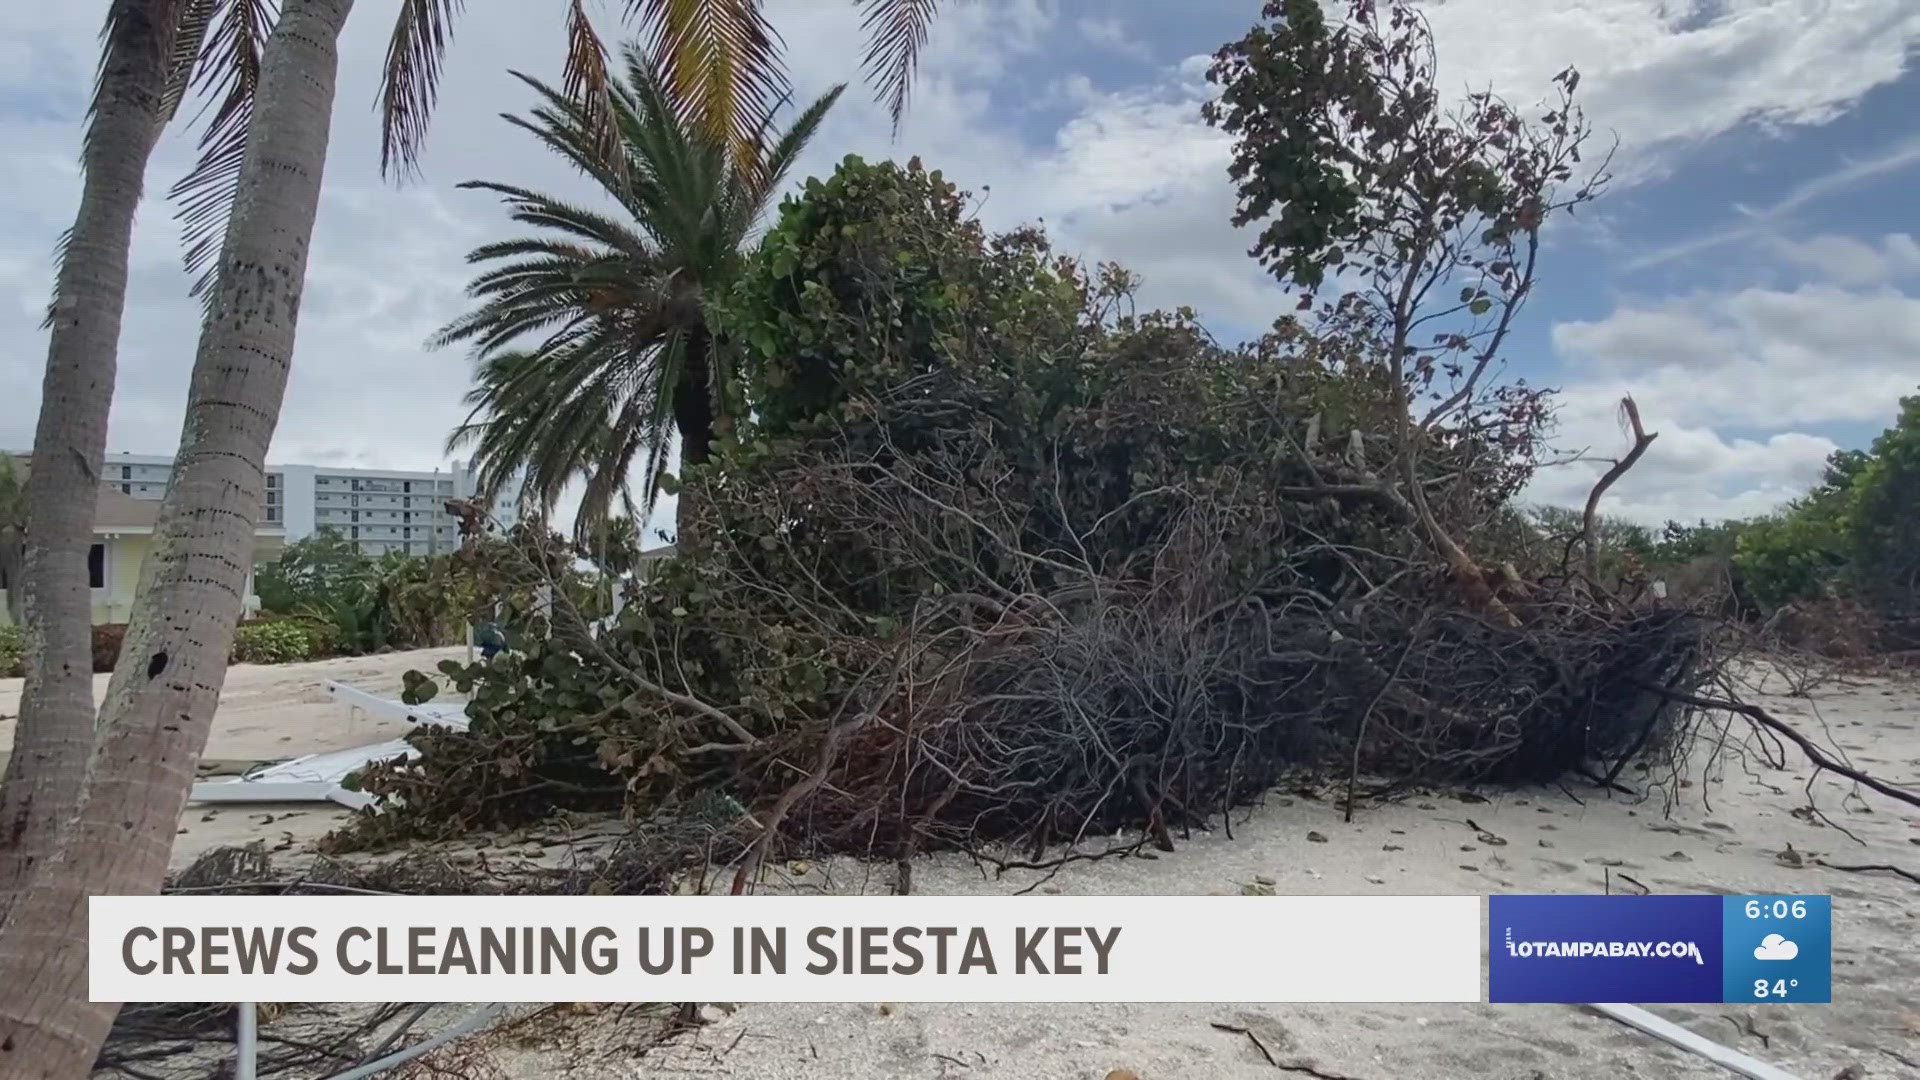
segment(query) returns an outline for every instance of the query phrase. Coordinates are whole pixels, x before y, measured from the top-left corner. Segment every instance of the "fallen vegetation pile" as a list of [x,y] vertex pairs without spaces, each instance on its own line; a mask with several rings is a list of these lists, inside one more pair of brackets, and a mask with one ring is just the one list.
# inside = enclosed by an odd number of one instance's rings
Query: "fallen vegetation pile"
[[[932,848],[1006,842],[1041,848],[1131,829],[1159,842],[1259,796],[1289,771],[1331,776],[1373,795],[1419,784],[1547,781],[1582,772],[1609,784],[1628,762],[1675,747],[1720,656],[1711,622],[1646,596],[1644,579],[1601,572],[1593,511],[1558,545],[1517,507],[1551,411],[1546,393],[1490,374],[1529,290],[1543,222],[1594,195],[1599,181],[1570,182],[1584,132],[1566,75],[1538,123],[1485,96],[1448,115],[1413,80],[1364,75],[1368,64],[1425,71],[1420,49],[1374,53],[1367,34],[1417,40],[1417,21],[1336,34],[1307,26],[1277,47],[1354,56],[1320,104],[1356,146],[1392,125],[1412,125],[1397,158],[1358,162],[1312,239],[1263,237],[1260,252],[1309,297],[1256,343],[1224,348],[1185,311],[1136,313],[1132,275],[1059,257],[1036,228],[989,236],[940,173],[850,159],[791,199],[733,290],[711,301],[717,326],[743,353],[713,457],[678,481],[680,543],[610,624],[591,625],[561,595],[504,656],[439,673],[469,699],[470,730],[418,733],[419,760],[376,765],[358,782],[388,802],[342,842],[449,836],[520,823],[565,808],[618,808],[645,818],[699,799],[734,799],[751,817],[757,859],[773,843],[899,858]],[[1229,90],[1215,119],[1232,132],[1255,126],[1270,99]],[[1363,286],[1315,307],[1312,286],[1339,266]],[[1594,501],[1653,441],[1626,402],[1635,444],[1596,489]],[[522,560],[529,581],[558,574],[550,544]],[[1242,188],[1250,203],[1275,179],[1249,167]],[[1378,100],[1380,86],[1401,86],[1398,113]],[[408,683],[416,701],[437,685],[422,675]]]

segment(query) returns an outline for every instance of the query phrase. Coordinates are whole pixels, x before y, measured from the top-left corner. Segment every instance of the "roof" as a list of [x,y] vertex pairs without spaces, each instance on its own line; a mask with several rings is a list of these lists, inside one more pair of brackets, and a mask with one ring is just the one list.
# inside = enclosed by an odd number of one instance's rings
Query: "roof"
[[[102,485],[97,496],[93,530],[97,533],[138,532],[151,532],[156,525],[161,503],[157,500],[135,498],[111,487]],[[277,536],[283,533],[283,526],[262,521],[256,525],[256,533]],[[20,454],[0,454],[11,458],[13,466],[24,476],[29,459]]]
[[150,529],[156,524],[160,501],[137,499],[118,491],[104,488],[100,491],[96,504],[94,528],[95,532],[110,532],[128,529]]

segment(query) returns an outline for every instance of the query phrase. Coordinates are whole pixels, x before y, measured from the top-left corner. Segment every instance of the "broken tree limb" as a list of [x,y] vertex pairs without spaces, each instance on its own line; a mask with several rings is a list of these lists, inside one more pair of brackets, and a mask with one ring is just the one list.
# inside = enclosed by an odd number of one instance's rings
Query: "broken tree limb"
[[1836,864],[1817,859],[1814,864],[1824,868],[1851,873],[1890,873],[1904,878],[1920,885],[1920,875],[1900,867],[1887,864],[1853,865]]
[[1745,717],[1755,724],[1794,743],[1817,768],[1835,773],[1888,797],[1920,807],[1920,795],[1884,781],[1836,760],[1805,736],[1761,707],[1728,699],[1711,698],[1659,686],[1639,680],[1633,680],[1641,688],[1679,702],[1699,708],[1731,712]]
[[1617,460],[1592,488],[1585,505],[1582,523],[1582,536],[1585,552],[1585,564],[1589,582],[1597,588],[1599,579],[1597,529],[1599,501],[1607,490],[1637,462],[1657,437],[1657,433],[1650,434],[1645,431],[1637,406],[1630,395],[1622,398],[1622,409],[1630,424],[1633,437],[1633,444],[1626,456]]

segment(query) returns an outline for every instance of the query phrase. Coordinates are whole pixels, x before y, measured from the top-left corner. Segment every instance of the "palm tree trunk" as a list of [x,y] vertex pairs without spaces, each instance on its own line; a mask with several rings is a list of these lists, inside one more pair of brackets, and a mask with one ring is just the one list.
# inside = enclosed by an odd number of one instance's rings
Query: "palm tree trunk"
[[164,123],[162,100],[181,5],[179,0],[114,0],[99,83],[83,151],[84,180],[80,203],[60,266],[48,321],[51,333],[38,423],[25,493],[27,530],[21,564],[9,568],[9,605],[23,625],[26,678],[13,750],[0,789],[0,898],[23,886],[33,867],[50,852],[57,829],[77,807],[95,732],[88,558],[115,377],[132,230],[149,158]]
[[703,478],[688,474],[709,461],[715,433],[716,412],[710,365],[713,342],[704,329],[690,332],[686,348],[686,358],[673,391],[672,405],[676,429],[680,438],[681,481],[676,507],[675,546],[684,552],[698,545],[701,533],[699,517],[703,508]]
[[0,934],[0,1076],[70,1078],[86,1076],[118,1006],[88,1002],[85,904],[89,895],[152,894],[163,880],[174,835],[224,678],[264,487],[264,459],[283,399],[327,147],[338,63],[337,40],[353,0],[287,0],[264,55],[257,105],[210,316],[202,328],[175,477],[165,498],[122,654],[98,720],[99,739],[81,808],[26,891],[15,899]]

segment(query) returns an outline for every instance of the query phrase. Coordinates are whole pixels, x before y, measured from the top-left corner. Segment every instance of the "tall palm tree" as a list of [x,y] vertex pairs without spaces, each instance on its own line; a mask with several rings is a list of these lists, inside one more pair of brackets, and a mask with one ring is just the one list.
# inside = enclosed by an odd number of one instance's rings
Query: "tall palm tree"
[[618,207],[617,216],[504,183],[474,182],[463,186],[496,192],[531,235],[476,248],[468,261],[485,268],[467,290],[478,306],[435,335],[434,344],[472,343],[479,364],[469,419],[453,435],[451,447],[471,446],[482,491],[522,483],[524,496],[549,511],[569,483],[583,479],[587,489],[575,530],[584,539],[625,506],[629,480],[645,493],[638,511],[649,512],[673,435],[678,434],[683,465],[706,462],[721,418],[721,389],[728,373],[727,344],[709,321],[705,300],[732,280],[742,264],[744,245],[779,185],[844,87],[836,87],[801,112],[784,132],[773,134],[770,112],[758,117],[744,158],[677,108],[647,52],[628,49],[625,84],[611,86],[606,100],[616,138],[611,148],[598,143],[590,110],[557,90],[527,78],[544,103],[527,118],[510,119],[591,178]]

